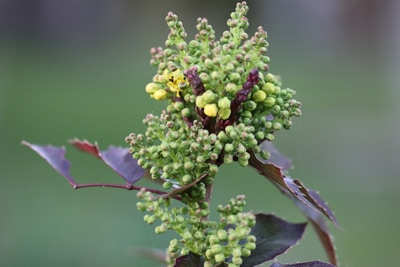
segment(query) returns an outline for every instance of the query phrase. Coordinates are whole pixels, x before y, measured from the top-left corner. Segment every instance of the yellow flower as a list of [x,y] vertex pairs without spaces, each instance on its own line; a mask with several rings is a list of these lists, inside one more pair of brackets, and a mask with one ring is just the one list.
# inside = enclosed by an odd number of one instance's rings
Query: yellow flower
[[216,104],[206,104],[204,108],[204,113],[209,117],[216,117],[218,112],[218,108]]
[[188,83],[184,75],[180,69],[178,69],[170,73],[168,73],[164,72],[164,75],[167,76],[167,81],[168,79],[167,85],[172,92],[176,93],[176,97],[180,97],[180,92],[182,92],[184,87],[186,87]]

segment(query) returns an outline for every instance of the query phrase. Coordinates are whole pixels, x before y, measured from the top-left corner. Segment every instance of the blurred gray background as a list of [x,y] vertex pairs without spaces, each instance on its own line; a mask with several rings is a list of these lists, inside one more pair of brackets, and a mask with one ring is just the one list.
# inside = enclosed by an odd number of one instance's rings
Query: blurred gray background
[[[73,191],[65,180],[36,155],[19,144],[23,139],[40,144],[67,145],[67,156],[72,162],[72,175],[80,182],[124,182],[97,160],[74,150],[67,144],[67,140],[76,137],[97,141],[104,150],[109,144],[124,145],[124,137],[131,132],[143,132],[142,118],[149,112],[159,112],[164,104],[152,101],[144,91],[145,84],[150,81],[156,69],[148,64],[150,47],[163,45],[168,32],[164,19],[168,11],[173,10],[183,22],[190,38],[195,35],[196,17],[207,17],[219,36],[226,27],[225,23],[237,1],[172,1],[84,0],[75,1],[29,0],[1,0],[0,5],[0,266],[158,266],[153,262],[142,258],[135,253],[141,247],[165,249],[172,234],[156,235],[152,226],[145,224],[135,205],[135,192],[113,189],[92,188]],[[400,136],[400,29],[400,2],[395,0],[380,1],[368,0],[250,0],[250,35],[260,24],[269,32],[271,72],[282,75],[284,85],[297,90],[297,97],[303,104],[303,117],[296,119],[291,131],[278,133],[276,143],[278,148],[293,159],[295,168],[289,173],[322,194],[336,214],[344,230],[332,227],[341,266],[395,266],[398,261],[400,184],[399,180]],[[225,202],[238,193],[247,194],[248,210],[271,212],[292,222],[301,222],[303,218],[296,208],[269,183],[250,169],[231,165],[223,167],[216,182],[213,203]],[[282,262],[290,262],[326,259],[313,230],[309,228],[300,244],[278,259]]]

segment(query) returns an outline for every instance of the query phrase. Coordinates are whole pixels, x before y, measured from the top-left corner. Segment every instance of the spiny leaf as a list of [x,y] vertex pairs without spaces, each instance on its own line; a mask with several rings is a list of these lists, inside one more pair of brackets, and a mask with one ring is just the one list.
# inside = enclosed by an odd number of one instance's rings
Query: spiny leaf
[[313,262],[308,262],[292,264],[281,264],[276,262],[271,265],[270,267],[335,267],[335,266],[329,263],[327,263],[319,261],[311,261]]
[[331,263],[335,265],[337,261],[332,238],[326,225],[323,215],[337,224],[337,221],[332,212],[328,207],[325,202],[321,199],[317,193],[306,188],[300,181],[291,179],[290,177],[284,176],[280,168],[272,164],[264,163],[257,159],[254,153],[252,151],[249,162],[251,166],[257,170],[262,175],[275,184],[281,192],[290,198],[294,203],[312,223],[323,245]]
[[66,151],[64,147],[56,147],[51,145],[43,146],[32,144],[25,141],[20,142],[25,146],[31,149],[48,162],[54,169],[68,180],[72,187],[76,187],[77,184],[73,178],[70,174],[70,169],[71,165],[69,161],[65,157],[65,153]]
[[243,259],[242,267],[252,267],[272,259],[286,251],[300,240],[304,232],[307,223],[290,223],[273,215],[260,213],[256,215],[256,223],[250,233],[256,237],[256,248],[251,252],[251,256]]

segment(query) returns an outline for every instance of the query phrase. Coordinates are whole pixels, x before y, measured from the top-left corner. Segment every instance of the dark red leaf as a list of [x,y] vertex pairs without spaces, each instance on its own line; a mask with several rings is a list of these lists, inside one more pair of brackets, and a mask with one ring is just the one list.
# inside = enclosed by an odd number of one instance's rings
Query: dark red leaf
[[124,179],[127,181],[128,185],[132,185],[133,184],[144,176],[145,170],[138,165],[136,160],[129,153],[127,148],[125,148],[110,146],[107,150],[101,151],[96,143],[92,144],[86,140],[73,139],[70,142],[73,146],[83,151],[93,155],[101,159],[105,163],[114,171]]
[[250,256],[243,259],[242,267],[252,267],[272,259],[288,250],[291,247],[296,244],[303,234],[307,223],[290,223],[273,215],[259,213],[261,214],[256,214],[256,223],[251,232],[256,238],[256,249],[252,251]]
[[335,266],[329,263],[327,263],[319,261],[311,261],[313,262],[308,262],[292,264],[281,264],[276,262],[271,265],[270,267],[335,267]]
[[334,248],[333,241],[330,235],[324,219],[323,215],[337,224],[337,221],[333,213],[317,193],[306,188],[300,181],[291,179],[290,177],[284,176],[280,168],[272,164],[264,163],[257,159],[254,153],[252,153],[249,161],[250,165],[258,171],[262,175],[268,179],[276,185],[280,191],[291,199],[311,222],[316,231],[319,236],[331,263],[336,265],[336,254]]
[[35,145],[25,141],[21,141],[23,145],[31,149],[47,161],[54,169],[68,180],[72,187],[76,187],[77,183],[75,182],[73,178],[70,174],[70,168],[71,164],[65,157],[65,152],[66,152],[64,147],[56,147],[49,145],[45,146]]
[[280,153],[275,147],[272,142],[265,140],[267,141],[262,142],[260,146],[261,149],[270,153],[270,158],[267,160],[259,159],[262,163],[267,164],[265,163],[273,164],[278,167],[283,171],[286,171],[290,169],[292,165],[292,160]]
[[189,253],[188,255],[178,257],[175,261],[174,267],[203,267],[204,263],[204,259],[200,256],[196,254],[193,253]]
[[83,141],[76,138],[68,142],[78,149],[82,151],[93,155],[99,158],[101,158],[100,154],[100,150],[97,144],[98,143],[92,144],[87,140],[83,140]]

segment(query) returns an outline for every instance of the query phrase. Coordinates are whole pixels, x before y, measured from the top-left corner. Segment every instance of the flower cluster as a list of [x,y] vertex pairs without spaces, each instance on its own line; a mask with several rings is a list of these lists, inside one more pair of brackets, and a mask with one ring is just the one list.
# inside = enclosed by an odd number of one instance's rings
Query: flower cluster
[[205,18],[199,18],[197,26],[198,32],[193,40],[187,43],[185,30],[175,14],[169,13],[166,18],[170,31],[165,48],[158,47],[151,49],[151,64],[158,67],[157,73],[146,87],[146,91],[154,100],[167,100],[167,106],[160,116],[149,114],[143,121],[147,127],[146,134],[130,134],[126,139],[134,158],[138,159],[138,164],[147,170],[152,179],[161,181],[164,188],[172,191],[184,188],[179,194],[184,208],[170,208],[170,195],[156,196],[143,190],[138,193],[138,210],[150,212],[145,217],[145,221],[151,224],[158,220],[162,222],[155,229],[158,234],[172,229],[181,236],[181,240],[172,240],[168,251],[171,264],[180,255],[186,255],[191,252],[205,257],[205,267],[225,262],[231,266],[240,266],[244,257],[248,256],[255,247],[255,238],[249,233],[255,222],[254,214],[243,211],[244,198],[240,196],[232,200],[229,205],[217,208],[220,215],[219,221],[212,221],[208,219],[211,187],[220,165],[236,162],[243,166],[247,165],[251,153],[257,153],[264,158],[268,158],[268,151],[260,151],[259,145],[266,140],[273,140],[275,132],[283,128],[288,130],[292,123],[291,118],[301,114],[300,103],[293,98],[295,91],[288,88],[281,88],[281,82],[278,77],[268,72],[269,59],[266,55],[267,47],[267,34],[261,26],[250,39],[245,31],[249,25],[246,15],[248,8],[244,1],[238,4],[227,23],[229,30],[224,32],[219,40],[215,39],[214,30]]

